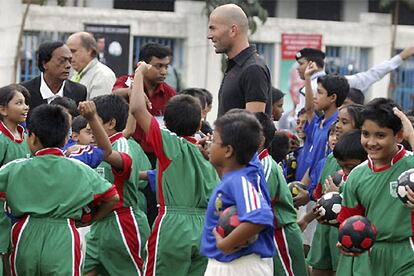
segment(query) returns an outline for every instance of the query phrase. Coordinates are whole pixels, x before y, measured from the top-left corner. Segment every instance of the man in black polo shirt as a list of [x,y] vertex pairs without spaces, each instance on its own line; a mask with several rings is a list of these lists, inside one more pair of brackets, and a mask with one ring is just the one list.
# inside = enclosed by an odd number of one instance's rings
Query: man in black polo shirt
[[238,108],[245,109],[252,112],[265,112],[271,117],[272,100],[271,102],[271,82],[270,71],[262,59],[258,55],[254,46],[249,46],[248,35],[248,20],[246,15],[239,6],[232,4],[228,4],[217,7],[210,15],[208,37],[213,43],[216,53],[225,53],[228,57],[227,68],[219,92],[219,97],[218,118],[233,108]]

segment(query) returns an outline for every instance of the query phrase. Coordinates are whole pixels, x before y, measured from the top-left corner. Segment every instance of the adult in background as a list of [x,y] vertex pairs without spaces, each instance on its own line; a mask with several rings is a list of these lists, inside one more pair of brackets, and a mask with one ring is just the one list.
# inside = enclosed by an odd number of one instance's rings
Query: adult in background
[[[156,117],[159,122],[163,124],[163,117],[166,105],[170,98],[176,95],[176,91],[165,82],[167,74],[168,67],[170,63],[171,49],[158,43],[148,43],[141,48],[139,54],[139,61],[143,61],[148,64],[152,65],[150,69],[144,73],[144,91],[151,107],[149,111],[152,115]],[[116,82],[113,88],[113,93],[128,99],[131,89],[134,75],[124,75],[117,78]],[[153,148],[147,143],[144,131],[137,125],[132,137],[140,144],[150,161],[153,168],[155,168],[156,158]],[[155,194],[148,189],[144,190],[147,200],[147,218],[151,226],[158,212],[157,211]]]
[[73,81],[81,83],[87,87],[87,100],[101,95],[110,94],[116,79],[114,72],[109,67],[98,61],[98,54],[96,41],[92,34],[85,32],[78,32],[71,35],[66,42],[67,45],[72,53],[72,66],[76,73],[72,77]]
[[71,99],[78,103],[86,100],[87,91],[85,86],[68,80],[69,73],[71,66],[72,53],[64,43],[57,41],[52,42],[47,42],[40,45],[37,54],[37,62],[40,72],[40,76],[34,77],[36,78],[20,83],[30,92],[30,97],[28,101],[31,110],[37,106],[45,103],[48,104],[56,98],[61,97],[66,97]]
[[234,4],[228,4],[217,7],[211,14],[209,20],[209,26],[208,37],[213,43],[216,53],[224,53],[228,56],[227,67],[219,92],[218,118],[229,110],[235,108],[245,109],[252,112],[266,112],[270,117],[272,108],[271,93],[271,78],[269,69],[258,55],[255,46],[250,46],[248,40],[248,20],[246,15],[240,7]]

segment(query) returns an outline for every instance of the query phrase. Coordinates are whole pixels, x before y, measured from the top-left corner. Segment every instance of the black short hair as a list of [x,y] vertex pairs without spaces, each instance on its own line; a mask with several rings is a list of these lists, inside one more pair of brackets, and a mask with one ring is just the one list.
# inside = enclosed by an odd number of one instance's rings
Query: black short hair
[[182,90],[178,93],[181,95],[189,95],[198,99],[203,110],[207,105],[207,103],[205,94],[201,89],[197,88],[188,88],[183,90]]
[[206,102],[207,106],[213,105],[212,104],[213,100],[213,96],[209,90],[202,88],[199,89],[204,93],[206,100]]
[[241,165],[247,165],[258,149],[260,144],[260,134],[262,129],[260,124],[254,115],[246,111],[240,111],[238,112],[228,112],[215,121],[215,128],[220,134],[223,145],[228,145],[232,146],[235,153],[236,160]]
[[362,123],[362,119],[361,114],[362,116],[362,111],[364,108],[364,106],[359,104],[349,104],[351,105],[342,106],[339,110],[346,109],[348,113],[352,118],[354,123],[354,128],[357,129],[361,129]]
[[263,112],[258,112],[253,114],[255,115],[255,116],[257,120],[258,120],[262,127],[263,135],[265,139],[264,148],[268,148],[272,142],[273,138],[274,138],[276,129],[273,122],[267,114]]
[[274,87],[271,88],[272,96],[272,104],[278,101],[284,97],[285,95],[282,91]]
[[327,90],[328,96],[335,94],[337,95],[336,104],[337,107],[341,106],[348,95],[349,91],[349,86],[348,82],[346,78],[342,76],[333,74],[329,74],[318,78],[317,81],[319,83]]
[[43,147],[62,147],[69,132],[69,118],[68,114],[64,111],[62,107],[55,105],[50,105],[42,104],[42,105],[35,107],[28,118],[27,123],[27,127],[29,135],[33,133],[37,136]]
[[72,124],[72,132],[80,133],[80,131],[86,127],[88,123],[87,119],[81,115],[80,115],[73,119]]
[[349,98],[353,103],[363,105],[365,100],[365,97],[362,91],[358,89],[354,88],[350,88],[347,98]]
[[41,44],[38,49],[37,54],[37,64],[40,71],[43,72],[45,71],[43,64],[48,62],[51,60],[52,56],[54,50],[63,46],[65,44],[62,42],[58,41],[55,41],[51,42],[46,42]]
[[117,95],[112,94],[108,95],[104,95],[96,97],[92,99],[96,106],[97,112],[104,124],[108,122],[112,119],[116,120],[115,130],[118,132],[123,131],[126,125],[128,114],[128,105],[126,101],[121,97]]
[[198,100],[191,96],[187,95],[178,95],[171,98],[168,102],[165,109],[164,118],[165,123],[167,128],[171,131],[175,133],[179,136],[191,136],[195,134],[200,125],[201,119],[201,106]]
[[297,117],[298,117],[306,113],[306,109],[304,108],[300,109],[300,110],[297,115]]
[[340,137],[335,146],[333,152],[335,159],[342,161],[353,160],[351,159],[359,160],[363,161],[367,159],[367,154],[363,147],[361,143],[361,131],[356,129],[355,130],[351,130],[345,133]]
[[148,43],[141,47],[141,48],[139,52],[139,61],[144,61],[148,64],[151,60],[153,56],[157,58],[162,59],[166,57],[172,56],[172,52],[171,52],[170,48],[167,47],[163,45],[156,43]]
[[74,118],[79,115],[77,108],[76,102],[72,99],[67,97],[58,97],[56,98],[49,103],[52,105],[58,105],[67,109],[70,114],[71,114],[72,118]]
[[329,138],[329,137],[331,134],[333,130],[335,133],[336,129],[336,123],[333,123],[330,127],[327,134],[328,136],[328,140]]
[[325,63],[324,64],[325,53],[318,49],[314,48],[304,48],[297,52],[295,56],[296,60],[298,60],[301,58],[303,58],[309,61],[315,62],[316,64],[319,68],[323,68]]
[[285,159],[290,149],[290,142],[288,134],[284,131],[276,131],[274,135],[274,136],[273,140],[269,149],[270,154],[274,160],[278,163]]
[[22,93],[25,99],[25,103],[27,104],[30,97],[30,95],[27,89],[23,86],[19,84],[9,84],[11,85],[4,86],[0,88],[0,106],[6,107],[12,99],[16,94],[18,92]]
[[385,98],[375,98],[368,103],[361,112],[362,124],[367,120],[373,121],[378,125],[383,128],[387,128],[392,129],[394,134],[398,133],[402,128],[402,123],[400,119],[394,114],[393,110],[394,106],[401,110],[402,110],[393,100]]

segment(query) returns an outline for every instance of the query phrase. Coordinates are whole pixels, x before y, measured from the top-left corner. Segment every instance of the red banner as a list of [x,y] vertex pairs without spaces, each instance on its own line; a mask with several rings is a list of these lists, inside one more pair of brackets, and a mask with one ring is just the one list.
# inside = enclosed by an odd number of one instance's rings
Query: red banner
[[282,59],[285,60],[290,60],[295,59],[296,52],[304,48],[312,48],[321,49],[322,45],[322,34],[293,34],[283,33],[282,36],[282,41],[281,45]]

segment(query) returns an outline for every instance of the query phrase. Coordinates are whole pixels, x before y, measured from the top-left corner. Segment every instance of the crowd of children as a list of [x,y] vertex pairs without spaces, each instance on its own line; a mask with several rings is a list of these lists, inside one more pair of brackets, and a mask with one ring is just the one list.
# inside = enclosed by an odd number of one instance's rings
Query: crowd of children
[[[22,85],[13,84],[0,88],[0,195],[5,209],[0,214],[0,251],[5,275],[210,275],[414,275],[414,191],[407,187],[408,204],[404,205],[396,196],[396,183],[400,174],[414,167],[414,158],[410,150],[414,147],[414,130],[411,121],[391,99],[376,98],[364,105],[364,96],[360,90],[350,87],[348,79],[342,76],[322,73],[323,54],[313,48],[300,51],[298,59],[305,84],[303,110],[298,110],[295,131],[276,131],[275,122],[282,117],[284,93],[272,88],[272,117],[264,113],[253,113],[240,109],[233,109],[217,119],[212,129],[205,118],[211,108],[212,96],[207,90],[198,88],[186,89],[170,99],[165,107],[162,122],[149,111],[144,88],[144,76],[152,66],[143,61],[137,64],[132,87],[126,90],[129,102],[115,94],[101,96],[79,104],[68,98],[59,98],[30,110],[27,104],[30,94]],[[366,216],[377,227],[377,240],[371,251],[360,255],[344,253],[338,239],[338,227],[327,224],[321,217],[315,202],[327,192],[339,192],[343,195],[342,207],[337,219],[339,223],[354,215]],[[239,225],[224,238],[216,229],[223,211],[232,206],[236,206]],[[158,205],[158,214],[152,226],[148,222],[145,190],[148,184],[155,195]],[[136,126],[141,128],[146,144],[150,145],[157,160],[154,168],[139,143],[130,137]],[[294,197],[287,183],[299,180],[298,193]],[[341,175],[341,180],[335,184],[335,174]]]

